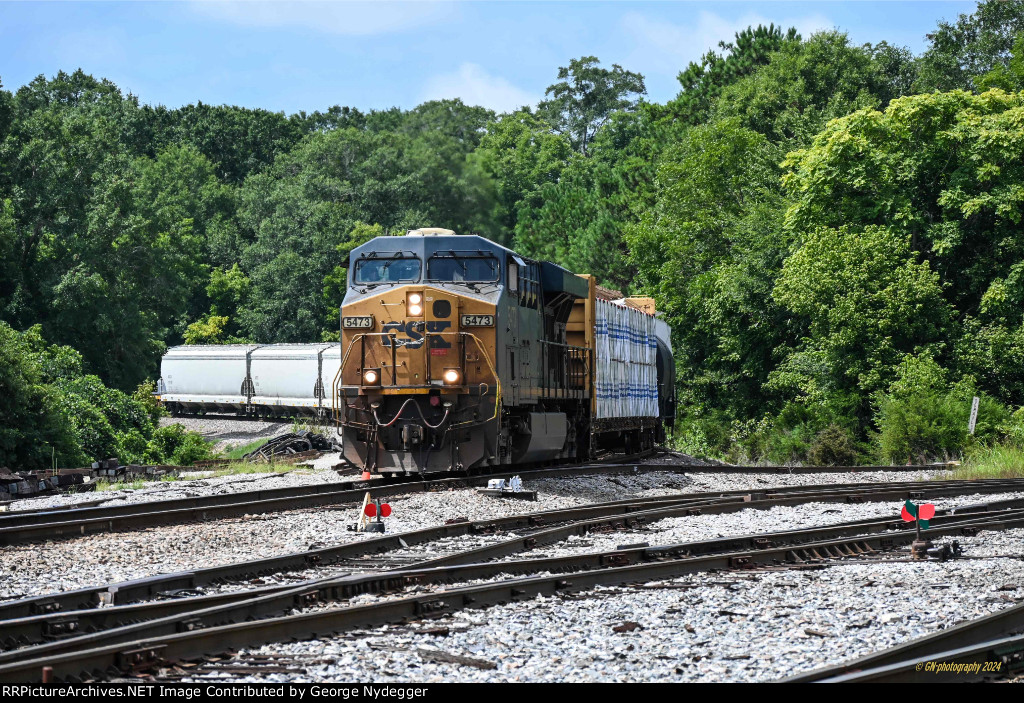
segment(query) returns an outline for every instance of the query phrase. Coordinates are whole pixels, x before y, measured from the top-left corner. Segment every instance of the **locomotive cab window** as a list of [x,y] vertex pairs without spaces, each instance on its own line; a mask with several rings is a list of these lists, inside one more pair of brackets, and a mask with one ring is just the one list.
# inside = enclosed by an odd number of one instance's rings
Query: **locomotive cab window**
[[353,280],[355,284],[381,284],[418,281],[420,277],[421,263],[418,258],[400,257],[392,258],[366,258],[358,260],[355,265]]
[[427,279],[431,281],[488,283],[499,281],[499,264],[497,258],[486,256],[458,256],[438,254],[427,260]]

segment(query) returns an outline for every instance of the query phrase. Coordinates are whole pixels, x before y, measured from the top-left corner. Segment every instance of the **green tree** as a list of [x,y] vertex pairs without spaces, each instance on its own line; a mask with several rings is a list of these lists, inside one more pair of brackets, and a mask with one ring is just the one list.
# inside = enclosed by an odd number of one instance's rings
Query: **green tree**
[[808,321],[807,335],[775,372],[769,382],[776,387],[792,389],[798,396],[813,400],[835,391],[854,391],[866,400],[873,393],[887,387],[893,380],[892,373],[906,355],[940,351],[951,312],[943,297],[938,277],[926,261],[918,262],[906,236],[880,226],[868,226],[858,230],[821,228],[805,235],[799,249],[787,259],[773,294],[777,302]]
[[[786,184],[796,200],[787,214],[787,227],[798,234],[823,227],[880,225],[908,239],[913,250],[928,260],[943,282],[945,298],[960,312],[985,310],[981,318],[1008,314],[1006,303],[1024,300],[1019,268],[1024,245],[1017,233],[1024,211],[1019,185],[1024,175],[1024,165],[1019,158],[1024,149],[1024,133],[1017,119],[1022,110],[1022,96],[993,90],[977,96],[961,91],[905,97],[895,101],[883,112],[865,109],[830,124],[807,149],[792,153],[787,160]],[[1019,319],[1018,310],[1010,316]]]
[[215,168],[218,178],[226,183],[240,185],[248,175],[267,169],[278,155],[286,153],[296,146],[309,128],[301,119],[289,119],[282,113],[226,105],[212,106],[200,102],[174,110],[158,109],[153,111],[150,120],[155,126],[157,149],[172,145],[189,145],[201,152]]
[[733,42],[719,42],[720,53],[710,50],[702,57],[699,64],[692,62],[677,76],[682,89],[677,97],[666,104],[663,110],[665,115],[686,125],[696,125],[706,120],[712,105],[723,89],[768,64],[772,54],[779,51],[786,43],[799,45],[800,37],[795,28],[789,28],[784,34],[781,27],[770,24],[767,28],[762,25],[747,28],[735,34]]
[[919,92],[961,90],[973,90],[979,87],[979,79],[992,71],[1008,67],[1014,41],[1024,30],[1024,2],[1020,0],[986,0],[979,3],[975,12],[969,15],[961,14],[955,23],[941,21],[936,30],[927,36],[931,43],[919,60],[920,68],[918,86]]
[[548,87],[544,95],[549,97],[538,104],[538,110],[553,127],[556,132],[568,136],[574,150],[586,156],[591,142],[596,134],[614,112],[635,109],[639,103],[639,98],[646,93],[643,76],[637,73],[626,71],[618,64],[613,64],[611,70],[599,67],[599,60],[594,55],[571,60],[568,67],[559,67],[558,82]]
[[556,184],[572,152],[572,146],[566,136],[553,133],[546,122],[527,108],[504,116],[489,124],[479,146],[469,157],[494,184],[496,204],[493,216],[502,228],[501,243],[511,243],[511,233],[516,229],[520,212],[527,215],[545,202],[541,192],[546,186]]
[[7,324],[0,322],[0,466],[16,470],[51,466],[51,456],[62,466],[84,463],[85,458],[78,446],[78,439],[67,416],[58,408],[58,393],[50,386],[44,383],[44,376],[28,343]]
[[765,135],[774,142],[796,146],[805,144],[830,121],[863,107],[882,107],[907,87],[906,71],[910,61],[909,53],[893,50],[889,47],[852,47],[846,34],[834,31],[817,33],[802,43],[788,42],[770,56],[769,63],[752,74],[723,88],[712,112],[717,118],[740,117],[743,125]]
[[394,231],[429,225],[448,227],[456,231],[486,233],[487,217],[496,206],[488,179],[467,156],[477,142],[470,135],[490,114],[448,102],[425,105],[405,123],[399,119],[395,131],[348,128],[311,136],[292,152],[278,159],[270,171],[250,177],[241,190],[239,220],[249,244],[242,255],[241,266],[252,282],[248,305],[239,311],[239,321],[245,336],[259,342],[315,340],[334,328],[323,295],[324,279],[341,263],[338,247],[345,243],[357,222],[373,222]]
[[779,223],[783,205],[778,186],[778,149],[763,136],[730,119],[688,130],[680,143],[665,153],[658,176],[658,202],[652,213],[626,232],[632,259],[638,270],[637,288],[654,296],[673,328],[673,341],[683,404],[704,413],[718,407],[744,417],[766,408],[761,386],[773,366],[773,351],[785,339],[790,326],[770,297],[772,286],[788,247]]
[[975,81],[979,89],[983,91],[992,88],[1000,88],[1009,92],[1016,92],[1024,88],[1024,34],[1020,34],[1014,42],[1010,56],[1005,65],[999,63],[990,71]]

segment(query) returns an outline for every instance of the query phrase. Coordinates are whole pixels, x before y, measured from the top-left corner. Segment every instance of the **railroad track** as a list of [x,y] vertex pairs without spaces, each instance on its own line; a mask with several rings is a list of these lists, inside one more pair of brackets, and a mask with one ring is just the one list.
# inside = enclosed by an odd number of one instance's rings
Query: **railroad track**
[[[786,678],[784,682],[800,683],[813,682],[931,682],[985,680],[1004,678],[1024,674],[1024,604],[1019,604],[914,640],[837,665]],[[926,668],[929,662],[948,666]]]
[[[126,671],[175,659],[295,637],[303,638],[360,627],[546,594],[669,577],[710,570],[809,564],[831,559],[877,555],[910,544],[915,535],[897,520],[866,520],[792,532],[738,537],[675,545],[646,546],[553,558],[493,562],[565,539],[569,535],[604,529],[632,529],[666,517],[815,502],[860,502],[970,493],[1021,490],[1024,482],[1011,480],[890,485],[795,487],[756,494],[688,495],[638,501],[622,501],[416,531],[422,541],[451,535],[449,528],[462,533],[529,528],[531,534],[385,571],[354,573],[243,592],[73,612],[51,612],[11,621],[19,609],[57,609],[87,595],[100,596],[99,588],[58,596],[64,600],[29,599],[6,605],[0,630],[8,641],[68,637],[0,655],[0,681],[25,681],[41,676],[43,665],[62,678],[100,677],[113,670]],[[1006,501],[938,515],[929,534],[936,536],[1024,526],[1024,501]],[[286,615],[281,614],[366,593],[398,593],[410,585],[469,582],[505,574],[525,576],[408,597],[390,597],[377,603]],[[176,579],[195,589],[197,571],[108,587],[107,593],[152,597],[154,585],[165,588]],[[384,539],[406,547],[415,533],[404,533],[333,548],[350,550],[350,559],[362,547],[385,547]],[[270,560],[217,568],[242,574]],[[217,570],[204,570],[211,583]]]
[[[759,492],[741,491],[683,494],[642,500],[630,499],[488,520],[458,522],[401,533],[396,533],[286,555],[144,578],[131,581],[0,603],[0,619],[5,620],[55,612],[126,603],[160,597],[179,591],[193,591],[210,585],[327,565],[369,554],[391,551],[448,538],[499,531],[540,529],[558,524],[590,520],[586,529],[602,529],[629,515],[634,520],[654,520],[652,515],[640,515],[648,506],[658,506],[658,519],[683,515],[727,513],[749,508],[766,508],[810,502],[852,503],[883,500],[920,499],[926,495],[934,497],[978,493],[1014,492],[1024,489],[1024,479],[917,483],[845,484],[820,487],[782,487]],[[570,526],[558,528],[561,535],[579,534],[579,529]],[[532,536],[534,546],[540,543]]]
[[714,467],[629,461],[627,456],[607,463],[499,471],[480,475],[392,481],[378,479],[343,481],[332,483],[137,503],[117,506],[94,505],[79,508],[39,509],[0,513],[0,546],[44,540],[67,539],[83,535],[227,518],[289,510],[316,508],[360,502],[368,491],[375,498],[412,493],[482,485],[492,478],[517,474],[529,479],[604,474],[666,472],[671,473],[715,472],[720,473],[802,473],[825,472],[859,473],[865,471],[920,471],[924,467],[904,466],[878,467]]
[[[587,532],[588,527],[604,527],[610,523],[590,521],[574,522],[563,532],[548,530],[482,547],[426,559],[408,557],[392,558],[373,557],[370,561],[352,562],[349,576],[370,571],[378,572],[361,581],[348,581],[348,594],[383,592],[394,587],[393,576],[379,571],[403,571],[403,583],[438,583],[491,577],[499,573],[529,573],[535,570],[575,571],[641,563],[645,561],[695,557],[786,548],[796,557],[807,551],[801,561],[818,560],[836,556],[836,552],[820,551],[815,555],[816,547],[804,548],[806,544],[898,531],[903,524],[892,519],[870,519],[770,535],[756,534],[672,545],[631,547],[570,557],[544,558],[510,562],[486,562],[503,557],[514,556],[560,541],[566,534]],[[0,638],[10,647],[16,642],[40,642],[49,637],[77,632],[97,631],[120,624],[177,615],[290,590],[298,584],[292,583],[226,593],[43,615],[0,622]],[[964,508],[951,515],[946,511],[936,516],[936,527],[954,527],[958,530],[975,529],[980,519],[987,525],[1024,518],[1024,500],[1013,500]],[[311,586],[329,579],[308,579],[302,585]],[[662,518],[661,511],[651,510],[652,518]],[[8,660],[11,654],[0,654],[0,662]],[[878,541],[881,548],[886,547],[886,537]]]

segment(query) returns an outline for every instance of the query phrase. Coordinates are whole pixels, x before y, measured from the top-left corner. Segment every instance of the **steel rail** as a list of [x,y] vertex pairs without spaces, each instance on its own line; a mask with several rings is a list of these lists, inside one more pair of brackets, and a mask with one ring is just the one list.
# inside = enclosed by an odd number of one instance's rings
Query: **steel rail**
[[[166,500],[107,507],[94,507],[71,510],[0,514],[0,546],[43,540],[68,539],[85,535],[156,526],[162,526],[216,519],[225,519],[250,514],[306,509],[361,502],[367,491],[376,498],[485,484],[489,477],[452,477],[434,480],[383,484],[379,481],[349,482],[205,496],[194,498]],[[685,466],[666,469],[627,464],[584,466],[556,469],[540,469],[520,474],[534,477],[563,476],[612,473],[646,473],[658,471],[684,473]]]
[[974,680],[990,680],[1018,674],[1024,669],[1024,635],[1018,635],[989,640],[945,651],[932,651],[922,656],[886,665],[819,680],[823,683],[875,683],[968,682]]
[[600,504],[479,521],[448,524],[269,558],[148,577],[60,593],[36,596],[0,603],[0,621],[60,611],[85,609],[99,604],[110,605],[157,597],[169,591],[194,589],[208,584],[289,570],[300,570],[370,553],[388,551],[443,538],[506,529],[536,529],[548,521],[565,522],[600,516],[612,518],[642,512],[645,505],[654,504],[688,506],[680,514],[716,514],[748,508],[812,502],[862,502],[869,498],[880,500],[895,498],[921,499],[927,487],[929,495],[949,495],[967,492],[994,493],[1022,488],[1020,480],[1009,479],[1002,481],[910,482],[906,483],[809,486],[795,486],[756,492],[735,491],[722,494],[685,494],[637,500],[629,499]]
[[[369,554],[391,551],[450,537],[515,529],[529,529],[553,522],[576,520],[601,515],[615,515],[638,511],[651,504],[681,502],[696,502],[689,496],[666,496],[654,498],[633,500],[621,500],[557,510],[522,514],[484,520],[458,522],[376,537],[289,554],[236,563],[140,578],[128,581],[25,598],[0,603],[0,621],[34,615],[123,603],[161,596],[169,591],[194,589],[213,584],[287,571],[303,570]],[[704,496],[704,502],[720,499],[715,496]]]
[[475,476],[414,477],[407,481],[388,483],[383,479],[341,481],[332,483],[287,487],[185,498],[157,500],[114,506],[96,505],[104,501],[91,501],[85,506],[60,506],[0,512],[0,528],[35,525],[52,522],[52,513],[62,518],[68,515],[99,519],[207,507],[220,507],[236,504],[252,504],[262,501],[285,498],[300,499],[322,494],[349,491],[376,491],[397,486],[408,486],[411,493],[430,489],[425,486],[447,487],[480,485],[491,479],[517,474],[530,479],[561,477],[592,474],[653,473],[660,472],[681,474],[698,473],[720,473],[724,474],[765,473],[778,475],[820,473],[906,472],[928,470],[920,466],[824,467],[719,467],[683,464],[660,464],[616,458],[614,462],[567,466],[530,468],[496,467],[495,471]]
[[[486,481],[486,477],[474,478],[448,478],[435,481],[359,487],[332,491],[334,484],[182,499],[119,506],[90,508],[52,513],[13,514],[0,517],[0,546],[44,540],[67,539],[92,534],[235,517],[242,515],[321,507],[359,502],[368,491],[374,497],[383,497],[479,484]],[[666,471],[661,465],[645,466],[626,464],[537,470],[527,475],[535,478],[610,473],[637,473]],[[689,469],[677,466],[666,470],[671,473],[685,473]],[[950,483],[936,481],[929,484]]]
[[[986,647],[990,642],[1024,633],[1024,604],[1018,604],[978,618],[972,619],[932,634],[919,638],[833,666],[825,667],[782,679],[781,682],[802,683],[824,681],[853,680],[882,680],[891,675],[887,668],[895,666],[898,671],[910,662],[924,662],[928,660],[945,660],[948,651],[979,646]],[[923,672],[930,675],[917,680],[939,680],[931,672]]]
[[[698,514],[718,514],[747,509],[767,509],[778,506],[799,504],[807,502],[830,502],[830,499],[812,496],[810,501],[798,497],[713,505],[697,508],[688,505],[668,506],[630,514],[622,517],[574,522],[534,532],[527,536],[513,539],[423,561],[409,568],[429,568],[482,562],[561,542],[572,536],[581,536],[603,528],[628,529],[642,527],[668,518]],[[842,534],[850,535],[899,530],[904,526],[899,517],[895,518],[866,520],[826,529],[840,529]],[[765,548],[773,546],[772,534],[715,539],[712,544],[728,544],[736,548]],[[937,512],[938,523],[942,524],[948,517],[958,517],[963,511],[957,511],[955,516],[946,511]],[[1024,506],[1024,500],[1005,501],[1015,507]],[[899,493],[885,492],[882,497],[900,497]],[[780,533],[786,535],[800,535],[806,531]],[[750,539],[761,540],[748,545]],[[819,531],[811,528],[812,533]]]
[[[162,617],[173,616],[180,618],[205,608],[243,601],[298,588],[300,584],[282,584],[252,590],[157,602],[52,614],[0,622],[0,632],[5,641],[39,642],[47,638],[64,637],[78,633],[89,633]],[[653,548],[645,547],[627,548],[576,555],[562,566],[544,561],[544,569],[558,568],[571,570],[601,568],[652,559],[691,557],[731,551],[756,550],[785,546],[792,548],[811,542],[850,537],[878,532],[898,531],[905,526],[899,519],[888,518],[882,519],[874,518],[800,530],[743,535]],[[539,559],[486,565],[477,559],[462,558],[450,572],[439,569],[441,560],[429,560],[390,571],[419,572],[434,576],[432,583],[442,574],[445,581],[485,577],[498,573],[526,573]],[[958,509],[954,516],[943,510],[934,519],[934,527],[965,523],[978,526],[979,515],[985,514],[985,521],[1024,518],[1024,499],[990,504],[981,504]],[[63,640],[49,652],[77,646],[77,640]],[[0,654],[0,663],[22,657],[16,653]],[[521,550],[531,548],[522,540],[514,540]],[[312,587],[325,579],[315,579],[304,583]],[[427,577],[416,577],[416,582],[424,582]],[[470,550],[464,554],[471,555],[478,550]]]
[[[0,665],[0,682],[22,682],[40,679],[44,666],[58,679],[102,678],[108,674],[157,665],[163,662],[289,639],[309,639],[348,629],[432,617],[470,607],[474,608],[601,586],[643,582],[717,569],[751,568],[759,565],[798,564],[825,554],[832,557],[868,555],[910,544],[917,537],[914,530],[809,543],[797,548],[782,547],[698,557],[666,558],[663,549],[651,550],[653,561],[566,574],[558,573],[455,588],[364,605],[223,624],[232,609],[250,614],[281,607],[281,600],[288,600],[293,607],[346,598],[356,593],[383,592],[403,587],[406,577],[415,578],[416,572],[395,572],[347,577],[300,585],[294,589],[245,602],[192,613],[197,629],[186,632],[163,633],[129,639],[147,630],[181,628],[181,618],[169,618],[75,639],[75,651],[38,655],[38,647],[24,650],[23,656],[34,657]],[[1024,526],[1024,518],[975,520],[980,529],[1006,529]],[[532,561],[529,568],[543,568],[545,561],[552,568],[575,557]],[[471,565],[462,569],[510,568],[527,562]],[[966,523],[933,529],[932,534],[953,534],[970,525]],[[103,642],[124,637],[129,638],[109,645]],[[203,628],[205,620],[216,624]],[[451,574],[449,566],[439,571]]]

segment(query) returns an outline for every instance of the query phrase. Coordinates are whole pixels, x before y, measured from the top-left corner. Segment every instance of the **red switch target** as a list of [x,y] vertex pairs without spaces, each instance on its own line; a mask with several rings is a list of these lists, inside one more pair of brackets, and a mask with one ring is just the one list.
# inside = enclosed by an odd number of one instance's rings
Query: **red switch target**
[[380,505],[380,511],[381,517],[385,518],[390,516],[392,510],[390,505],[386,503]]
[[377,512],[375,503],[369,503],[365,506],[364,511],[365,515],[369,517],[374,517]]
[[919,518],[923,520],[930,520],[935,516],[936,510],[935,506],[932,504],[924,504],[919,507]]

